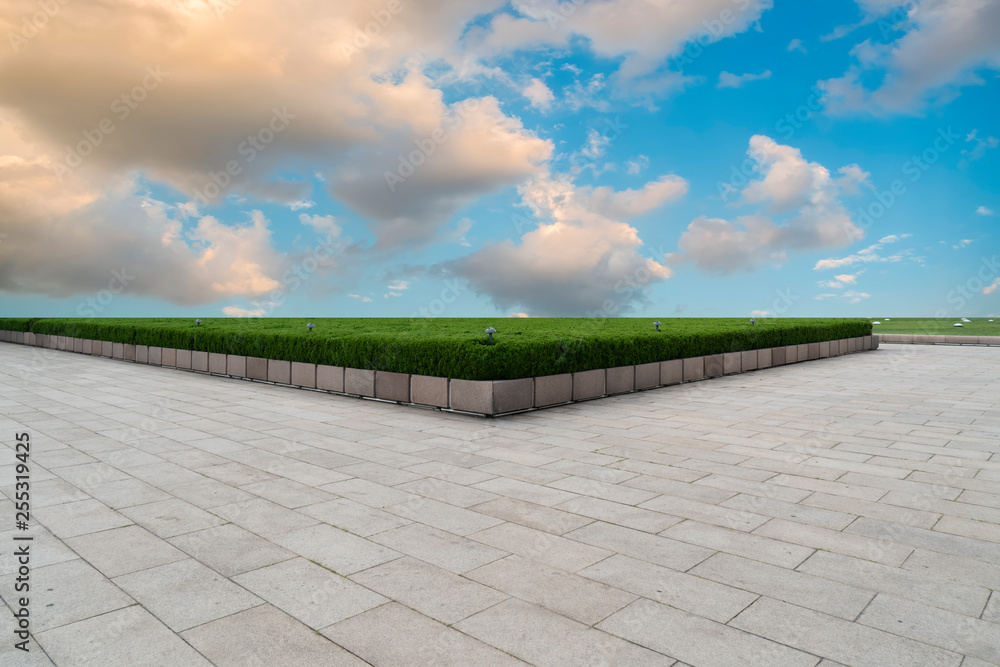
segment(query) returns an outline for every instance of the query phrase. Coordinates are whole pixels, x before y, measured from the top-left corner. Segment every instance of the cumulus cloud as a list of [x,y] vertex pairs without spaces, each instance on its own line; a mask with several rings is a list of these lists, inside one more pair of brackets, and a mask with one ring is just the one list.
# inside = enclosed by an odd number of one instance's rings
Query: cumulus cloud
[[267,312],[267,310],[262,308],[246,309],[235,306],[222,307],[222,313],[228,317],[239,318],[251,318],[264,316]]
[[500,109],[498,100],[490,96],[454,103],[446,108],[442,103],[437,125],[429,125],[417,139],[407,132],[394,138],[387,137],[379,149],[367,149],[339,172],[331,189],[338,197],[368,218],[382,248],[432,241],[443,226],[457,211],[477,197],[541,173],[553,150],[552,143],[523,128],[520,120],[505,115]]
[[724,71],[720,73],[716,87],[720,89],[729,88],[739,88],[748,83],[755,81],[771,79],[772,74],[771,70],[766,70],[758,74],[750,73],[739,75],[734,74]]
[[532,78],[530,82],[522,91],[522,95],[529,100],[531,106],[544,110],[549,110],[554,99],[554,94],[544,82],[537,78]]
[[621,58],[622,62],[613,78],[617,89],[645,95],[659,95],[683,84],[684,77],[660,69],[673,56],[683,65],[683,53],[690,40],[698,39],[698,48],[745,31],[772,5],[772,0],[745,0],[736,4],[730,0],[702,0],[698,2],[635,2],[631,0],[584,0],[568,3],[557,0],[515,0],[511,5],[513,13],[502,12],[494,16],[487,27],[471,31],[466,40],[474,51],[486,58],[519,49],[549,46],[566,47],[577,37],[582,37],[595,55],[604,58]]
[[992,284],[983,288],[983,294],[988,295],[1000,288],[1000,278],[997,278]]
[[976,211],[977,214],[983,216],[992,216],[996,213],[991,209],[985,206],[979,206]]
[[[989,0],[921,0],[908,5],[904,15],[899,7],[903,4],[894,0],[863,0],[859,3],[868,14],[867,23],[877,20],[884,36],[901,29],[905,34],[888,43],[876,43],[866,39],[851,50],[853,62],[845,74],[819,83],[827,93],[827,111],[834,114],[865,113],[880,115],[921,113],[929,104],[947,101],[957,95],[962,86],[984,84],[976,70],[1000,70],[1000,3]],[[890,11],[900,12],[899,16],[889,16]]]
[[508,241],[488,245],[467,257],[445,264],[443,268],[466,279],[477,293],[488,295],[500,310],[511,310],[518,306],[531,315],[571,316],[592,315],[612,316],[628,311],[643,300],[649,285],[668,279],[673,272],[661,262],[641,254],[642,243],[637,229],[621,220],[648,212],[686,193],[687,183],[675,176],[665,176],[637,190],[615,191],[602,187],[577,186],[568,178],[546,176],[532,180],[520,188],[523,201],[539,221],[537,228],[523,235],[518,243]]
[[[311,191],[317,182],[368,219],[380,247],[396,248],[433,239],[457,210],[476,197],[539,175],[553,148],[503,112],[491,94],[445,104],[439,84],[423,73],[430,61],[466,71],[458,44],[472,19],[501,8],[501,1],[402,3],[386,24],[364,31],[384,4],[361,0],[333,3],[309,0],[291,5],[273,0],[240,4],[121,0],[112,4],[79,0],[62,7],[41,38],[0,53],[0,168],[13,176],[0,182],[0,207],[11,236],[5,247],[35,260],[34,268],[14,278],[14,269],[22,260],[4,261],[0,289],[65,296],[92,290],[111,266],[141,262],[148,278],[129,287],[183,305],[231,295],[251,295],[275,281],[289,260],[272,250],[267,221],[237,224],[211,216],[211,205],[229,197],[248,202],[278,202],[295,211],[314,206]],[[392,192],[383,177],[429,141],[422,167]],[[0,21],[4,34],[19,30],[16,21],[37,11],[35,0],[10,0]],[[182,194],[179,201],[145,202],[150,183]],[[103,240],[93,255],[82,242],[77,253],[59,248],[72,237]],[[441,146],[431,139],[439,130],[447,138]]]
[[[806,161],[798,149],[778,143],[766,136],[756,135],[751,138],[748,153],[761,177],[750,182],[742,192],[742,202],[763,206],[764,213],[742,216],[732,220],[702,216],[691,222],[678,243],[680,252],[671,258],[673,262],[691,261],[701,270],[716,273],[750,272],[762,264],[780,265],[785,261],[789,252],[811,250],[843,246],[863,237],[863,231],[854,223],[839,197],[846,190],[844,178],[855,184],[868,175],[859,170],[848,170],[841,179],[833,179],[828,169],[818,163]],[[785,219],[780,225],[772,216],[783,215]]]

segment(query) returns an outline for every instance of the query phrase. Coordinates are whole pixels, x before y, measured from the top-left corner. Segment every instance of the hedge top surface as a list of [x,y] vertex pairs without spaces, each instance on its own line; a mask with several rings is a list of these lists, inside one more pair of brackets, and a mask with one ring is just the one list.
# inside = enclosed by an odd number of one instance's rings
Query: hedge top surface
[[[746,318],[678,319],[662,318],[439,318],[280,318],[204,318],[199,327],[192,318],[84,319],[0,319],[0,328],[132,344],[147,345],[471,380],[513,379],[655,362],[697,356],[869,335],[873,327],[864,319],[760,319],[754,326]],[[492,345],[484,331],[489,327],[496,328]],[[658,333],[653,326],[654,319],[662,323]],[[305,328],[309,322],[316,326],[312,333]]]

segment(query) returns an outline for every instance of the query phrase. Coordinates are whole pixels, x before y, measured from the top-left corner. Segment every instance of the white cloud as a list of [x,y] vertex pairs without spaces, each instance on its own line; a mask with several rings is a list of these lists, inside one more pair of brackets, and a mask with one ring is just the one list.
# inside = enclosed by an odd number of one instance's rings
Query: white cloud
[[828,270],[868,263],[893,263],[901,261],[906,258],[917,260],[922,259],[913,256],[912,250],[907,250],[884,257],[878,253],[886,245],[893,244],[912,236],[910,233],[901,235],[889,235],[882,238],[879,242],[860,250],[856,253],[842,258],[830,258],[819,260],[814,267],[814,270]]
[[649,183],[641,189],[616,192],[607,188],[577,187],[570,179],[546,176],[531,181],[519,189],[525,204],[539,221],[537,228],[523,235],[518,244],[508,241],[488,245],[467,257],[445,264],[444,268],[468,280],[476,293],[488,295],[499,309],[508,310],[519,305],[532,315],[577,315],[600,314],[612,316],[628,311],[643,300],[648,286],[671,277],[671,270],[658,261],[644,256],[639,252],[643,244],[636,229],[612,215],[634,216],[647,212],[683,194],[687,183],[671,175]]
[[995,149],[1000,144],[1000,140],[991,136],[984,138],[978,137],[978,129],[974,129],[966,138],[967,143],[974,142],[973,148],[961,150],[962,158],[959,165],[963,167],[967,166],[972,162],[982,159],[988,150]]
[[660,96],[683,85],[684,77],[674,72],[664,72],[663,65],[672,57],[676,57],[680,68],[685,62],[684,50],[697,40],[698,48],[747,30],[772,6],[772,0],[702,0],[698,2],[635,2],[631,0],[608,0],[566,3],[559,0],[514,0],[512,7],[518,14],[500,13],[494,16],[487,28],[471,31],[465,41],[480,56],[490,58],[519,49],[552,46],[562,48],[570,45],[575,37],[583,37],[593,53],[601,58],[623,59],[612,79],[617,89],[645,96]]
[[984,206],[979,206],[976,211],[977,214],[983,216],[992,216],[996,213],[991,209]]
[[763,318],[770,317],[771,314],[770,311],[762,310],[752,310],[750,316],[756,318]]
[[347,297],[352,299],[362,301],[360,302],[367,303],[372,302],[372,299],[369,297],[356,294],[347,294]]
[[839,198],[844,188],[843,179],[833,180],[828,169],[818,163],[806,161],[798,149],[780,144],[765,136],[757,135],[751,138],[748,153],[761,177],[750,182],[742,192],[743,203],[761,204],[769,214],[788,216],[782,225],[768,215],[760,214],[742,216],[732,221],[702,216],[691,222],[678,243],[681,252],[671,258],[673,262],[691,261],[700,269],[718,273],[751,272],[760,264],[780,265],[786,260],[788,252],[843,246],[863,237],[863,231],[853,221]]
[[800,52],[804,54],[808,53],[808,52],[801,39],[795,38],[790,41],[786,48],[787,51],[791,52],[796,51]]
[[386,287],[391,291],[398,292],[404,291],[408,289],[410,284],[408,281],[396,280],[392,282]]
[[[891,43],[881,44],[867,40],[855,46],[851,53],[855,60],[843,76],[820,82],[820,86],[828,92],[827,110],[833,114],[868,113],[879,115],[922,112],[929,104],[946,102],[958,94],[960,87],[985,83],[976,73],[979,69],[1000,70],[1000,3],[989,0],[924,0],[910,4],[901,23],[894,26],[895,18],[885,15],[903,4],[894,0],[862,0],[861,5],[869,14],[866,24],[876,20],[884,35],[901,29],[906,33]],[[879,81],[873,87],[868,81]]]
[[[232,227],[204,216],[206,206],[192,203],[213,179],[224,182],[219,197],[239,202],[278,202],[296,211],[311,207],[313,183],[325,181],[333,194],[365,216],[382,247],[396,248],[433,239],[454,212],[478,196],[511,186],[543,172],[553,147],[502,112],[494,96],[479,94],[471,110],[465,100],[445,104],[439,82],[424,74],[427,62],[443,63],[456,78],[488,69],[465,64],[459,44],[471,20],[499,9],[500,0],[422,3],[419,9],[407,4],[363,49],[347,49],[372,19],[370,0],[305,0],[292,6],[273,0],[237,7],[224,3],[171,3],[160,0],[121,0],[95,13],[92,5],[71,3],[45,29],[45,43],[0,53],[0,90],[4,91],[0,129],[0,168],[19,176],[0,181],[0,216],[11,229],[31,228],[16,242],[27,270],[17,272],[18,259],[0,268],[0,290],[58,296],[97,291],[112,267],[127,262],[161,274],[129,287],[180,304],[251,293],[281,276],[290,260],[272,249],[266,226]],[[39,188],[72,147],[105,116],[115,127],[61,183]],[[390,192],[382,175],[441,129],[448,137],[405,184]],[[162,80],[134,110],[108,105],[141,83],[160,63]],[[185,200],[141,206],[148,185],[183,193]],[[29,16],[38,10],[35,0],[9,0],[4,16]],[[249,238],[263,246],[244,249],[256,270],[239,259]],[[103,247],[91,254],[82,238],[102,239]],[[41,208],[28,205],[35,197],[49,200]],[[67,246],[76,237],[77,253]]]
[[239,318],[248,318],[261,317],[267,313],[267,310],[263,308],[258,308],[250,310],[234,306],[222,307],[222,313],[228,317]]
[[988,295],[1000,288],[1000,278],[997,278],[992,284],[983,288],[983,294]]
[[974,242],[970,239],[962,239],[952,246],[954,250],[955,249],[962,249],[972,244]]
[[640,155],[633,160],[626,161],[627,171],[628,175],[637,175],[647,167],[649,166],[650,161],[648,156]]
[[871,297],[870,293],[851,291],[850,291],[839,294],[831,293],[826,293],[820,294],[815,297],[816,300],[826,300],[839,298],[847,301],[852,304],[858,303]]
[[544,82],[537,78],[532,78],[530,83],[522,90],[522,95],[529,100],[531,106],[543,110],[549,110],[554,99],[554,94]]
[[758,74],[748,73],[737,75],[724,71],[720,73],[716,87],[720,89],[729,88],[739,88],[748,83],[755,81],[771,79],[772,74],[771,70],[766,70]]

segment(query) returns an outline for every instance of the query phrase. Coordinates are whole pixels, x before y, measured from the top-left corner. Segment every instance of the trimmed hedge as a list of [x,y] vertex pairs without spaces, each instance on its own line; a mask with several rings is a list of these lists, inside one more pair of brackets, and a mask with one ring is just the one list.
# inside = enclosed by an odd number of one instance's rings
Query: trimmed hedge
[[[654,330],[651,319],[469,319],[315,319],[316,331],[308,333],[305,319],[213,319],[196,326],[192,319],[0,319],[0,328],[23,330],[3,323],[22,323],[35,333],[154,346],[472,380],[514,379],[671,360],[681,358],[871,335],[871,323],[861,319],[763,319],[754,326],[744,319],[662,319],[661,333]],[[499,329],[491,346],[483,332],[488,325]]]

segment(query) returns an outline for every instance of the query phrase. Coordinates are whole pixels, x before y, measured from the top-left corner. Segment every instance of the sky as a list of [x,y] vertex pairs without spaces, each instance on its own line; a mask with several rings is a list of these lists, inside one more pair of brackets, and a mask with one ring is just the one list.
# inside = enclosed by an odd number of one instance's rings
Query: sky
[[577,316],[600,317],[972,317],[1000,315],[1000,1],[990,0],[826,0],[815,2],[756,0],[338,0],[48,0],[0,0],[0,219],[0,315],[90,317],[472,317]]

